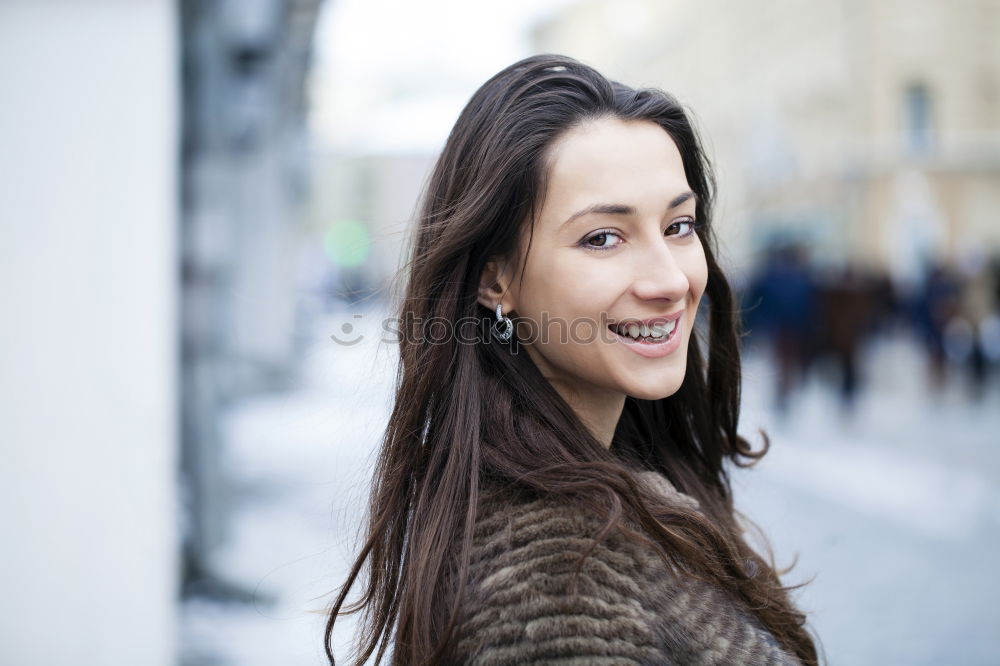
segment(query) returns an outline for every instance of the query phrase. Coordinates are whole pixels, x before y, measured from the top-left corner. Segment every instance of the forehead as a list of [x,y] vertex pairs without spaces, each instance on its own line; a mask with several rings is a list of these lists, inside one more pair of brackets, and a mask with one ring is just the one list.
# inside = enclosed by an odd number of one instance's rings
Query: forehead
[[677,194],[689,190],[682,159],[675,143],[666,131],[652,121],[636,120],[625,121],[608,117],[586,122],[564,133],[551,147],[547,160],[548,176],[542,216],[562,214],[596,202],[632,205],[640,209],[665,210],[668,201]]

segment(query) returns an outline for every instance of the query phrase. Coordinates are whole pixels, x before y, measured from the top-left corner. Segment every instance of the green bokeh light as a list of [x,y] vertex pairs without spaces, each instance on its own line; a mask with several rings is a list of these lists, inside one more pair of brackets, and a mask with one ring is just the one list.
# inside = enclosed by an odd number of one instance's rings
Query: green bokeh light
[[369,257],[371,248],[370,235],[366,225],[356,220],[345,219],[336,221],[329,225],[324,235],[324,248],[327,255],[336,265],[345,268],[355,267],[364,263]]

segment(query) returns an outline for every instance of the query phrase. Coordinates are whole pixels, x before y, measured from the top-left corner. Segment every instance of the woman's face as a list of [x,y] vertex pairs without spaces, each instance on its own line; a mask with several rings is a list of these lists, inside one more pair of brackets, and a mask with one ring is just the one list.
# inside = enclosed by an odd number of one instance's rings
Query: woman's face
[[552,145],[548,154],[549,180],[529,250],[527,232],[522,240],[523,278],[512,266],[512,279],[500,281],[508,289],[502,299],[505,314],[510,310],[533,324],[517,328],[520,340],[525,332],[534,332],[525,343],[533,359],[548,379],[573,403],[584,406],[606,398],[624,399],[624,395],[645,399],[659,399],[676,393],[684,378],[688,344],[708,273],[702,244],[694,229],[696,202],[686,178],[681,156],[673,140],[660,126],[648,121],[625,121],[608,117],[587,122],[565,133]]

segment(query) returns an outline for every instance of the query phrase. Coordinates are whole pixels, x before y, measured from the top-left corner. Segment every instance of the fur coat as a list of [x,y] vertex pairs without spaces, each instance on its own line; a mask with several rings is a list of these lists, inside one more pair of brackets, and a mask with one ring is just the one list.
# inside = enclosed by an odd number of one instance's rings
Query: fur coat
[[[528,664],[615,666],[622,665],[799,665],[800,661],[782,649],[773,636],[720,589],[675,572],[646,545],[632,542],[615,532],[589,554],[577,580],[577,595],[572,595],[569,584],[578,557],[604,522],[563,501],[551,499],[518,500],[501,492],[484,494],[474,537],[471,562],[457,642],[459,663],[480,666],[510,666]],[[636,478],[661,493],[697,508],[696,499],[678,492],[665,477],[654,471],[635,471]]]

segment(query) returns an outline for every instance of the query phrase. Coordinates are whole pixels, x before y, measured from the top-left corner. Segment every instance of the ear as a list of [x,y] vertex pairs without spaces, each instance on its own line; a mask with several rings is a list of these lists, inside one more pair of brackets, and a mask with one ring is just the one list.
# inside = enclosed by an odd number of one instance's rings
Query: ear
[[482,271],[478,293],[478,301],[488,309],[495,312],[497,303],[501,304],[503,313],[507,314],[516,307],[512,295],[509,290],[510,280],[504,263],[494,260],[489,260]]

